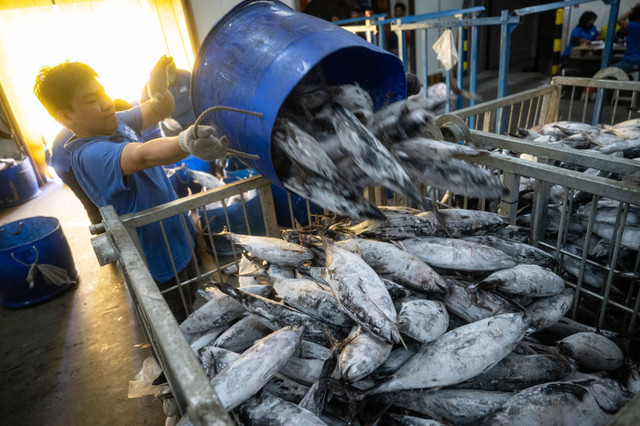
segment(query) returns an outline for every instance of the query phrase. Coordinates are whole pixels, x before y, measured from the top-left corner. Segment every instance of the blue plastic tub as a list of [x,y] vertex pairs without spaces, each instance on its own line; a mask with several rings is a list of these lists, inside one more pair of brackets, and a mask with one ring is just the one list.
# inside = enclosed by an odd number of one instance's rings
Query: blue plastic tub
[[315,66],[321,65],[328,83],[332,85],[357,83],[371,94],[376,110],[386,102],[404,99],[406,92],[406,79],[403,65],[398,57],[327,21],[291,9],[277,0],[247,0],[237,5],[212,28],[201,45],[192,74],[191,95],[196,116],[211,106],[226,106],[263,113],[263,118],[227,111],[211,112],[203,118],[202,123],[215,126],[220,135],[227,135],[230,148],[258,155],[260,160],[241,159],[244,163],[282,187],[272,164],[271,139],[273,125],[283,103],[292,90]]
[[[226,206],[226,217],[224,207],[206,206],[206,220],[204,212],[200,208],[200,223],[204,232],[219,233],[225,229],[229,232],[241,234],[262,235],[266,235],[266,230],[259,197],[258,192],[254,190],[249,198],[245,200],[245,210],[241,202]],[[231,256],[233,252],[232,244],[224,237],[215,235],[211,237],[218,256]],[[247,169],[231,172],[234,176],[225,177],[223,180],[226,184],[249,177],[256,174],[255,170]],[[204,237],[206,249],[209,253],[213,253],[209,236],[205,235]],[[229,220],[229,227],[227,224],[227,216]],[[247,221],[249,225],[247,229]]]
[[0,208],[6,208],[21,204],[39,195],[40,191],[35,173],[31,163],[27,157],[14,165],[6,169],[0,171]]
[[[0,306],[14,308],[27,306],[47,300],[66,290],[79,278],[69,246],[58,219],[50,217],[37,216],[16,221],[0,226],[0,263],[2,271],[0,278]],[[33,288],[30,288],[27,279],[30,267],[34,262],[40,265],[49,264],[65,269],[72,283],[66,284],[60,286],[48,284],[41,275],[37,273]]]

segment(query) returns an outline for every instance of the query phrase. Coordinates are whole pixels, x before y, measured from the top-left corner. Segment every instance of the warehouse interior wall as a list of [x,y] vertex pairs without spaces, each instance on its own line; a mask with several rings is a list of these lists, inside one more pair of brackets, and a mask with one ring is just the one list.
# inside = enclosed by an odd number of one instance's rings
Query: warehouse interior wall
[[192,69],[195,56],[189,35],[184,11],[180,0],[141,0],[137,1],[95,0],[14,0],[10,2],[0,2],[0,60],[3,65],[0,69],[0,80],[8,105],[5,112],[17,123],[19,140],[28,150],[41,176],[47,174],[45,153],[61,127],[40,104],[32,91],[40,66],[52,66],[67,60],[84,62],[96,70],[110,97],[134,101],[138,99],[149,72],[160,56],[167,54],[173,56],[178,67]]
[[[193,15],[193,21],[198,39],[198,46],[202,44],[208,33],[215,24],[231,9],[243,0],[216,0],[215,2],[210,0],[187,0]],[[298,12],[300,9],[300,0],[280,0],[285,4]]]

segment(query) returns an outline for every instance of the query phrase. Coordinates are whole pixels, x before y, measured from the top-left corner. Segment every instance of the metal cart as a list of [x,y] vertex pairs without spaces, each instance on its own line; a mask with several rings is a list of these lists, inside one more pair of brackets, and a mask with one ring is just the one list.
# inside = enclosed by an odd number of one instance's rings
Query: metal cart
[[[589,175],[555,166],[554,162],[563,161],[582,166],[627,173],[640,171],[638,162],[566,148],[547,146],[496,133],[498,118],[501,113],[507,134],[513,126],[525,127],[558,120],[562,90],[567,88],[579,94],[584,86],[606,90],[633,92],[633,97],[640,88],[640,84],[584,79],[557,78],[543,87],[439,117],[433,133],[453,141],[464,141],[479,147],[492,147],[535,155],[539,161],[531,161],[496,153],[477,158],[477,163],[499,173],[512,194],[494,204],[482,200],[478,203],[465,198],[459,207],[498,211],[515,223],[517,219],[519,182],[522,177],[535,178],[536,188],[533,202],[531,243],[554,253],[560,261],[570,258],[579,261],[580,275],[568,285],[576,289],[574,304],[568,315],[584,321],[581,308],[586,305],[594,314],[590,325],[623,333],[629,337],[637,327],[640,304],[639,254],[637,246],[634,266],[627,270],[619,270],[618,259],[621,250],[630,250],[621,244],[627,213],[631,205],[640,206],[640,186]],[[166,375],[181,412],[188,413],[194,424],[233,424],[219,401],[153,280],[145,262],[136,231],[140,227],[176,215],[182,216],[185,232],[189,234],[186,213],[200,208],[207,222],[205,206],[221,200],[227,217],[226,199],[251,190],[258,190],[267,236],[279,236],[270,184],[267,179],[259,176],[242,180],[217,189],[194,195],[142,212],[120,216],[110,207],[102,207],[103,222],[91,231],[105,231],[93,239],[94,249],[102,265],[118,261],[145,332]],[[583,275],[586,267],[595,263],[585,255],[577,255],[564,249],[571,209],[571,196],[579,190],[590,195],[594,207],[603,196],[620,202],[608,263],[595,265],[605,271],[601,288],[597,290],[584,286]],[[552,185],[561,185],[565,195],[555,246],[543,240],[549,191]],[[237,261],[237,257],[222,257],[217,254],[214,243],[210,240],[214,265],[198,272],[199,278],[223,280],[222,270],[226,265]],[[395,196],[389,198],[387,190],[372,187],[366,194],[380,204],[403,204],[403,200]],[[446,195],[435,191],[428,194],[445,206],[454,207],[454,194]],[[588,247],[593,230],[593,220],[589,220],[583,248]],[[615,281],[622,274],[626,280],[625,294],[620,294]],[[604,110],[622,111],[619,95]],[[176,286],[186,285],[191,281],[180,282],[176,271]],[[582,114],[584,119],[591,105],[586,105]],[[474,118],[481,131],[469,124]],[[632,339],[627,339],[627,350],[633,347]],[[170,251],[170,242],[165,238],[165,245]],[[243,211],[246,217],[247,210],[243,200]],[[251,229],[247,220],[246,226],[250,235]]]

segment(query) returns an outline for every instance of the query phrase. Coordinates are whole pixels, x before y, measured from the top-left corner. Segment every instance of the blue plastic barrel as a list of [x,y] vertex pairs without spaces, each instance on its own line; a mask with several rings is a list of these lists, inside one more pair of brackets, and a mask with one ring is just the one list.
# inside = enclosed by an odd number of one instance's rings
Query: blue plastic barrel
[[0,208],[6,208],[21,204],[39,195],[40,191],[35,173],[31,163],[27,157],[12,166],[0,171]]
[[[239,234],[266,235],[266,229],[259,195],[256,189],[247,194],[244,205],[240,202],[226,205],[226,215],[225,208],[219,204],[206,206],[206,216],[203,209],[199,209],[200,216],[199,220],[204,232],[219,233],[224,230]],[[213,235],[211,239],[206,234],[204,238],[207,252],[213,253],[211,245],[212,240],[218,256],[233,256],[233,246],[225,237]],[[226,184],[249,177],[256,174],[255,170],[245,169],[228,173],[233,174],[222,180]]]
[[36,216],[15,221],[4,225],[0,227],[0,263],[2,271],[0,275],[0,303],[3,307],[14,308],[27,306],[47,300],[69,288],[73,283],[64,284],[60,286],[47,283],[41,274],[37,274],[32,288],[28,285],[27,278],[30,267],[34,262],[40,265],[52,265],[65,269],[71,281],[76,282],[78,275],[69,246],[58,219],[51,217]]
[[282,187],[272,164],[271,137],[274,122],[283,103],[292,90],[315,66],[320,65],[329,85],[357,83],[371,94],[376,110],[388,102],[404,99],[406,92],[406,79],[403,65],[398,57],[327,21],[293,10],[279,1],[271,0],[247,0],[237,5],[215,24],[201,45],[192,74],[191,95],[196,116],[211,106],[226,106],[263,113],[263,118],[226,111],[211,112],[203,118],[202,123],[212,125],[229,140],[229,148],[258,155],[260,160],[241,159],[247,165]]

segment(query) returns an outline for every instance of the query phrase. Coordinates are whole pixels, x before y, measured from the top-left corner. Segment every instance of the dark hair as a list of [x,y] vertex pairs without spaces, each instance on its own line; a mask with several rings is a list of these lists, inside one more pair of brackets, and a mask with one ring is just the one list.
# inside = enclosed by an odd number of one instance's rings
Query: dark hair
[[38,73],[34,87],[34,92],[41,103],[54,118],[56,112],[63,109],[72,110],[71,100],[77,89],[84,84],[98,77],[97,73],[94,69],[83,63],[67,61],[53,67],[43,66]]
[[397,2],[394,6],[394,10],[395,8],[399,8],[404,12],[406,12],[406,6],[405,4],[401,2]]
[[633,8],[633,10],[631,14],[629,15],[628,20],[632,22],[636,22],[640,21],[640,8]]
[[597,15],[594,12],[590,11],[585,11],[580,17],[578,26],[579,26],[585,29],[589,29],[586,26],[589,21],[597,19]]

